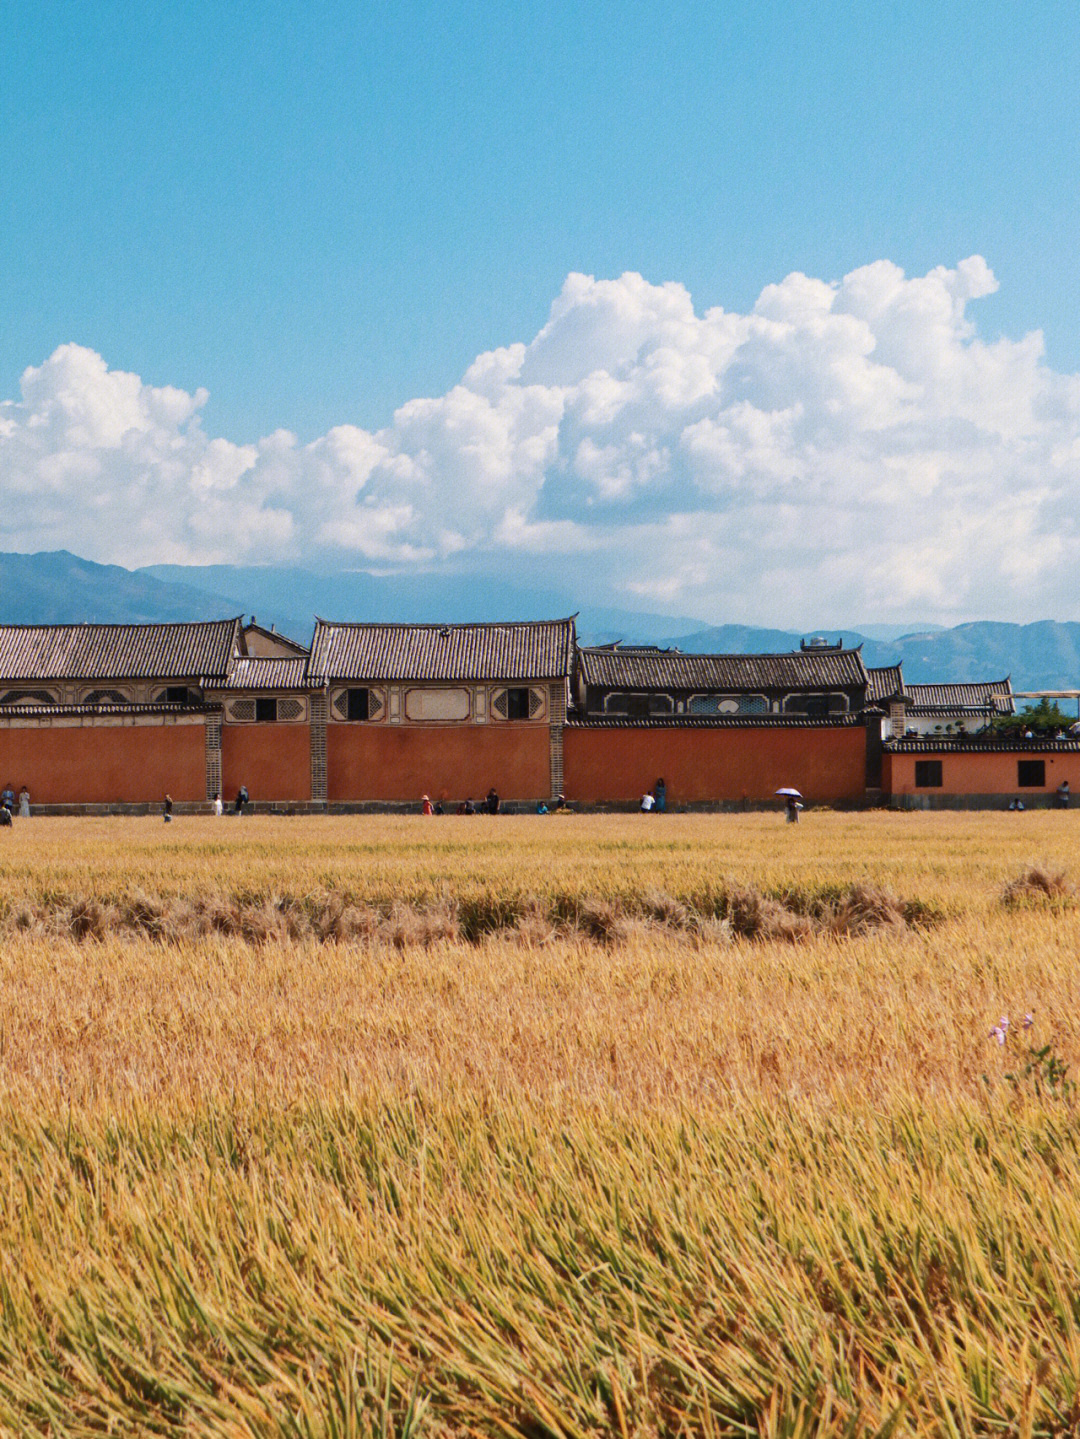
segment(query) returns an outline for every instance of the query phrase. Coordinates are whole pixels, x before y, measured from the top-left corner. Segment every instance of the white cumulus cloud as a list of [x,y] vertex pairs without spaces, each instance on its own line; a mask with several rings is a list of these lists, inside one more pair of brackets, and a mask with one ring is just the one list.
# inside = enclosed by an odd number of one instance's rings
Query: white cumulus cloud
[[1080,553],[1080,376],[1056,373],[1046,363],[1038,331],[1016,340],[982,338],[968,308],[998,286],[984,259],[975,256],[916,278],[881,260],[831,283],[796,273],[765,289],[749,314],[696,310],[685,287],[628,274],[610,281],[570,274],[536,337],[479,356],[446,395],[409,401],[376,433],[343,422],[307,446],[283,430],[248,445],[205,434],[200,414],[208,394],[148,385],[74,343],[24,373],[19,398],[0,404],[0,549],[68,548],[94,559],[123,563],[301,562],[387,569],[452,567],[579,584],[582,599],[679,610],[712,619],[794,623],[801,617],[926,618],[1072,616]]

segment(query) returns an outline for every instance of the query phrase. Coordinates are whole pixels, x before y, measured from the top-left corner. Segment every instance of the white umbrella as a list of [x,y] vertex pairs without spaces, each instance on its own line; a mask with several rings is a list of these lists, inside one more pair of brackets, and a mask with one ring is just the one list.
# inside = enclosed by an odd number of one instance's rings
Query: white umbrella
[[794,788],[784,787],[774,792],[778,796],[797,798],[802,798],[801,792]]

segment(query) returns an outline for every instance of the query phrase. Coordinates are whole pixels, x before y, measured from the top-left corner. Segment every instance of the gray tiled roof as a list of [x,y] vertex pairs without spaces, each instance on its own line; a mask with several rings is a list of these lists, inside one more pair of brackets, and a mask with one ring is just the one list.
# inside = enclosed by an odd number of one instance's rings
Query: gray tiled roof
[[0,625],[0,682],[58,680],[181,679],[224,678],[238,644],[240,622],[239,617],[220,621],[160,624]]
[[1010,678],[999,681],[943,684],[909,684],[905,690],[912,708],[942,710],[984,708],[991,704],[998,713],[1013,713],[1015,709]]
[[746,655],[720,654],[691,654],[672,651],[650,652],[595,647],[579,649],[581,672],[586,684],[611,689],[671,689],[736,692],[769,689],[811,689],[866,686],[868,676],[859,650],[806,650],[790,653]]
[[867,672],[869,681],[868,692],[868,701],[872,703],[886,699],[903,692],[902,665],[878,667],[868,667]]
[[311,683],[320,684],[335,680],[429,680],[433,681],[538,680],[563,678],[569,675],[575,637],[574,619],[498,624],[426,625],[317,622],[308,672]]
[[276,657],[236,656],[233,660],[224,683],[212,687],[230,690],[259,690],[276,689],[300,690],[306,687],[307,656],[297,656],[292,658]]

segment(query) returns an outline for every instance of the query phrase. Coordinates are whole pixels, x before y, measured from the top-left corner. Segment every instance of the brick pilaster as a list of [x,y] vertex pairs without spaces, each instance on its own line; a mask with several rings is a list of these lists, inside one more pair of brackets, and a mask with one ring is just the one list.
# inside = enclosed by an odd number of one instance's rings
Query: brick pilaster
[[550,782],[550,794],[552,798],[564,792],[564,732],[566,716],[567,702],[565,685],[560,682],[549,686]]
[[211,801],[222,789],[222,716],[220,712],[206,715],[204,727],[206,799]]
[[328,696],[326,690],[310,694],[310,737],[311,801],[327,802],[327,732]]

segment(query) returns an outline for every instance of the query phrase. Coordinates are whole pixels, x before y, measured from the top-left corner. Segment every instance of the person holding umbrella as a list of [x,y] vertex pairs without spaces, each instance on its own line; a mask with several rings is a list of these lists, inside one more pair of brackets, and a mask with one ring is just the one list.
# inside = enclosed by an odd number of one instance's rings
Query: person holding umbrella
[[776,795],[785,798],[786,821],[790,824],[798,824],[800,811],[804,808],[801,793],[796,789],[787,787],[776,790]]

